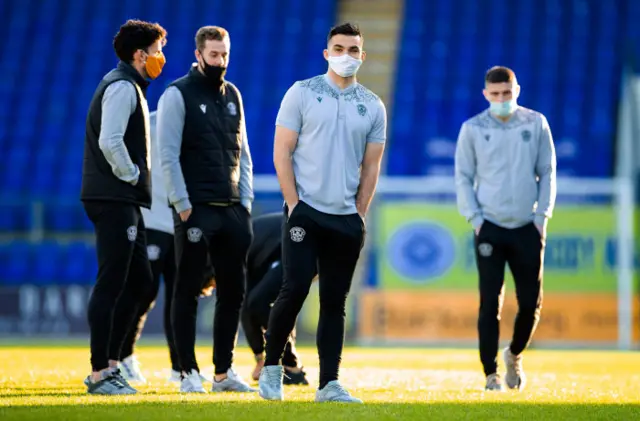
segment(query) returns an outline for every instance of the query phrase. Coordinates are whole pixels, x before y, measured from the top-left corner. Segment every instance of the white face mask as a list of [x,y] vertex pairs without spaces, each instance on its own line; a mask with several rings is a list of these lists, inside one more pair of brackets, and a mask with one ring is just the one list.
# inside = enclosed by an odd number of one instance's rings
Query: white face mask
[[356,59],[347,54],[344,54],[340,56],[329,56],[328,60],[330,68],[337,74],[342,77],[349,77],[354,75],[362,64],[362,60]]

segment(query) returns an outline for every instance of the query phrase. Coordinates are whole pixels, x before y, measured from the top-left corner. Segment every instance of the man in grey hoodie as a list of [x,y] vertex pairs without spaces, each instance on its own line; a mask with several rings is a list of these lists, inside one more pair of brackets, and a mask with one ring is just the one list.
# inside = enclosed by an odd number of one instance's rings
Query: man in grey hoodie
[[539,319],[542,301],[543,263],[547,220],[552,216],[556,195],[556,159],[552,136],[546,117],[538,112],[516,105],[520,89],[514,71],[505,67],[493,67],[486,73],[484,95],[490,105],[488,109],[466,121],[461,128],[455,153],[455,178],[459,212],[472,224],[475,235],[475,252],[479,278],[480,304],[478,325],[480,356],[486,378],[486,390],[503,391],[503,382],[497,371],[497,356],[499,344],[499,326],[501,307],[503,300],[505,267],[507,262],[513,275],[519,309],[516,317],[512,342],[502,353],[506,367],[505,382],[510,389],[523,389],[526,380],[522,366],[522,354],[529,344]]

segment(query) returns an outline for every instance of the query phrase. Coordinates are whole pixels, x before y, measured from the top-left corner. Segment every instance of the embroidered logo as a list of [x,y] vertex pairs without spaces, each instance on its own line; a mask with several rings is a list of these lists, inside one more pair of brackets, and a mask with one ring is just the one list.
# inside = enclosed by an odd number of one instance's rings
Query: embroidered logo
[[187,235],[188,241],[193,242],[191,243],[196,243],[200,241],[202,237],[202,233],[201,229],[196,227],[192,227],[187,230]]
[[487,243],[482,243],[478,245],[478,249],[480,256],[484,257],[488,257],[491,256],[493,249],[492,245]]
[[147,249],[148,255],[148,259],[151,261],[155,261],[159,259],[160,253],[160,249],[157,245],[151,244],[152,245],[148,245]]
[[365,116],[366,112],[367,112],[367,108],[362,104],[358,104],[357,106],[357,110],[360,116]]
[[306,234],[306,232],[303,228],[299,227],[292,227],[290,230],[290,237],[293,242],[298,242],[296,243],[302,242]]
[[237,115],[237,108],[235,104],[231,102],[227,104],[227,108],[230,115],[233,116]]
[[131,226],[127,228],[127,237],[129,241],[133,242],[136,240],[137,236],[137,227],[135,226]]

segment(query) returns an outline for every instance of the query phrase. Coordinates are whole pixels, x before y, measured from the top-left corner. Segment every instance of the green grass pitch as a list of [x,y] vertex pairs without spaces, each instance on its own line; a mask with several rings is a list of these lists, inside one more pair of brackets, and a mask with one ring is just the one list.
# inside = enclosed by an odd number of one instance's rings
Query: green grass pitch
[[[166,420],[210,421],[309,420],[403,420],[585,420],[640,420],[640,352],[529,350],[524,361],[529,380],[527,389],[521,392],[491,393],[482,391],[483,379],[476,351],[453,349],[347,348],[343,357],[341,380],[352,393],[365,401],[365,405],[314,404],[313,397],[318,378],[317,357],[313,348],[300,348],[312,387],[285,387],[286,402],[265,402],[256,395],[225,394],[181,395],[176,384],[168,384],[168,354],[165,347],[155,344],[139,346],[137,353],[149,383],[138,388],[139,395],[123,397],[107,397],[87,396],[82,382],[89,368],[87,347],[76,344],[47,344],[43,341],[36,344],[0,343],[0,421],[53,420],[119,420],[123,421]],[[241,347],[236,352],[236,370],[248,379],[254,361],[246,348]],[[204,375],[211,376],[211,347],[199,346],[198,356]]]

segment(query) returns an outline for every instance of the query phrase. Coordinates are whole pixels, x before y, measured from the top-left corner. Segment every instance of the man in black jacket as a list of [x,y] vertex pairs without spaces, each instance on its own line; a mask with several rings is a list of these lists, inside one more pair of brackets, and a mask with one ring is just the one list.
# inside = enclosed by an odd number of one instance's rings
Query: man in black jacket
[[253,196],[252,164],[246,132],[245,115],[239,90],[224,79],[229,60],[230,41],[228,32],[221,27],[208,26],[199,29],[196,35],[196,64],[192,66],[188,74],[170,84],[160,99],[158,109],[158,132],[162,168],[170,202],[174,209],[175,229],[174,237],[178,272],[172,306],[172,327],[182,375],[180,391],[188,393],[205,393],[195,355],[195,341],[197,302],[202,286],[202,274],[209,257],[217,276],[215,317],[213,330],[215,374],[212,391],[256,392],[232,370],[233,356],[245,286],[247,252],[252,240],[250,213]]
[[[248,252],[247,290],[241,316],[242,325],[249,345],[256,359],[256,366],[252,375],[253,379],[257,381],[264,363],[264,357],[265,345],[264,332],[267,328],[272,305],[278,296],[283,282],[282,255],[282,235],[284,219],[282,212],[264,214],[252,220],[253,224],[254,239]],[[296,384],[309,385],[305,374],[302,368],[295,347],[295,327],[286,345],[282,359],[285,375],[283,383],[292,385]]]
[[89,108],[86,124],[81,196],[86,213],[95,227],[98,264],[98,276],[89,303],[88,317],[91,333],[90,341],[92,374],[84,380],[90,394],[132,394],[137,393],[122,377],[117,369],[122,345],[140,302],[152,282],[151,270],[147,256],[145,230],[140,207],[149,208],[151,204],[149,152],[149,114],[145,94],[150,79],[155,79],[160,73],[165,61],[162,51],[166,32],[160,25],[141,21],[129,20],[120,29],[113,41],[114,48],[120,61],[117,67],[106,75],[97,87]]

